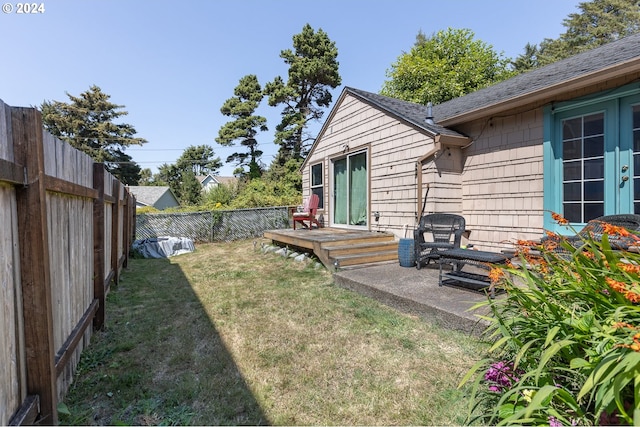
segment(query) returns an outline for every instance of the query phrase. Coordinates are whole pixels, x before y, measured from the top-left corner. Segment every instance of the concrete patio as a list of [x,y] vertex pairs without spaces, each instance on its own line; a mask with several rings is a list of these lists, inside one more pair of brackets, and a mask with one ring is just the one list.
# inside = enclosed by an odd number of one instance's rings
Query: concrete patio
[[333,276],[337,285],[357,292],[375,299],[382,303],[404,312],[416,315],[435,322],[444,327],[475,335],[481,334],[487,326],[486,321],[479,319],[478,315],[488,314],[487,306],[470,312],[472,306],[487,299],[484,293],[450,285],[438,286],[439,271],[436,265],[430,265],[419,270],[413,267],[401,267],[397,261],[336,271]]

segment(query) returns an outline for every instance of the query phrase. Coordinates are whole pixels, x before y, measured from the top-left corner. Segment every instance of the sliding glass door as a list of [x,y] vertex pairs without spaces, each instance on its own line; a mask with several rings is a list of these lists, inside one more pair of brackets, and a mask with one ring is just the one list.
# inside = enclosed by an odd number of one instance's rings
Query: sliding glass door
[[367,157],[366,152],[358,152],[333,161],[333,207],[332,224],[337,225],[359,226],[366,227],[368,218],[368,201],[367,197],[368,191]]

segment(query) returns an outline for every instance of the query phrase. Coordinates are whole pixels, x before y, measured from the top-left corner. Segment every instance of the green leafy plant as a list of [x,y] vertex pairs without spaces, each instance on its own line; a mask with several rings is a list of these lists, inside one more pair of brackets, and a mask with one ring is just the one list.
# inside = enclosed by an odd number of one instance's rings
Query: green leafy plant
[[[604,233],[600,237],[586,233],[577,244],[551,233],[540,242],[522,241],[517,242],[519,262],[503,267],[494,267],[490,274],[492,280],[506,295],[478,304],[491,308],[485,337],[491,344],[486,358],[476,364],[463,379],[462,384],[473,381],[473,396],[468,421],[499,425],[536,424],[559,425],[640,425],[640,254],[618,248],[613,242],[621,238],[640,242],[640,238],[623,228],[603,223]],[[564,225],[568,221],[554,213],[553,218]]]

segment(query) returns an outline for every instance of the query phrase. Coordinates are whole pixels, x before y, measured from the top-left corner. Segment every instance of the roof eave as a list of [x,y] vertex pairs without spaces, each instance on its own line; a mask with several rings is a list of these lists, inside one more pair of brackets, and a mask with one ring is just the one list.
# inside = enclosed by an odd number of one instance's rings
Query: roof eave
[[530,92],[486,106],[472,110],[438,121],[438,124],[444,127],[448,127],[494,115],[509,110],[515,109],[537,103],[544,103],[554,99],[565,93],[583,88],[601,82],[605,79],[611,79],[640,71],[640,56],[631,60],[616,64],[609,67],[546,87],[539,90]]

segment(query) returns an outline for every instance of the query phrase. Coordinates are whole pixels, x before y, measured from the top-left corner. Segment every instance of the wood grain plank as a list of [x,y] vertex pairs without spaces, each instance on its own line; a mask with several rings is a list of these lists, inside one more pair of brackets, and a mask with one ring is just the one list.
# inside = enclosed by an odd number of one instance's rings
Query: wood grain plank
[[27,373],[27,392],[40,397],[41,423],[46,424],[57,424],[57,392],[54,359],[55,355],[52,326],[52,309],[50,271],[48,247],[48,226],[47,222],[44,159],[42,122],[40,114],[36,109],[11,107],[11,114],[15,161],[27,167],[27,181],[29,185],[16,189],[18,220],[18,228],[20,236],[20,259],[29,262],[22,262],[20,271],[22,284]]

